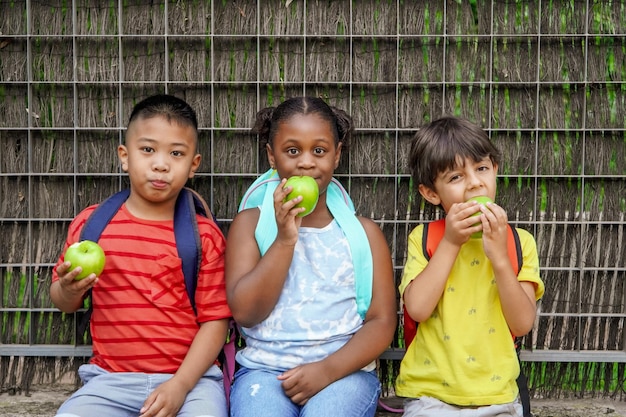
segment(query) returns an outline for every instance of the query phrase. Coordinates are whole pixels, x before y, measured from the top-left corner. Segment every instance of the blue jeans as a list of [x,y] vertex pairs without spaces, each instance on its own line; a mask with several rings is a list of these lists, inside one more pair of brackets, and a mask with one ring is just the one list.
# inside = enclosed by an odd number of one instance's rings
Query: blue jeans
[[[57,413],[57,417],[113,416],[117,417],[130,416],[137,417],[142,406],[147,397],[157,386],[171,378],[173,374],[118,373],[108,372],[96,365],[86,364],[79,367],[79,374],[84,385],[62,404]],[[177,416],[192,417],[228,417],[223,384],[223,376],[221,371],[217,366],[213,365],[198,382],[194,388],[189,392]]]
[[319,417],[323,416],[360,417],[371,417],[375,415],[381,387],[375,372],[358,371],[332,383],[306,402],[305,406],[300,406],[294,403],[284,393],[280,382],[276,377],[283,372],[242,368],[236,373],[231,394],[231,417]]

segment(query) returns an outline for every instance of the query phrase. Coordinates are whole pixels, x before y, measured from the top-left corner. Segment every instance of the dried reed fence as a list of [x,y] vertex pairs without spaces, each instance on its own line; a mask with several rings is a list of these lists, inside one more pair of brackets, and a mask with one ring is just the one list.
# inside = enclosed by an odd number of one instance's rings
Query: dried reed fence
[[[626,0],[544,1],[494,0],[472,4],[467,0],[385,1],[164,1],[0,1],[0,315],[0,393],[73,375],[75,368],[85,361],[91,336],[76,333],[81,314],[63,315],[51,305],[48,294],[52,268],[61,248],[69,221],[77,212],[127,185],[117,163],[116,147],[123,139],[124,126],[134,103],[152,93],[167,92],[185,98],[197,111],[200,123],[201,172],[191,184],[207,198],[226,232],[245,188],[268,166],[256,137],[248,133],[258,109],[295,95],[313,94],[351,112],[358,129],[344,158],[337,174],[350,191],[359,213],[376,219],[388,239],[398,280],[406,257],[406,238],[414,226],[442,215],[417,196],[406,166],[410,138],[420,125],[445,113],[460,114],[484,126],[506,155],[500,172],[498,200],[514,224],[532,231],[537,240],[546,292],[535,328],[524,340],[524,366],[536,395],[548,396],[594,394],[624,397],[625,320],[626,104]],[[388,391],[397,372],[398,360],[382,359],[380,371]],[[387,356],[397,358],[403,347],[401,331]]]

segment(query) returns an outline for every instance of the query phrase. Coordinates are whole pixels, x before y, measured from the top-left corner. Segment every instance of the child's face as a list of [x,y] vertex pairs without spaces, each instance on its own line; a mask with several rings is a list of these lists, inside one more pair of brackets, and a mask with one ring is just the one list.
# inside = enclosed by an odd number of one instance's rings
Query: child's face
[[266,146],[270,164],[277,169],[280,178],[307,175],[313,177],[317,182],[321,193],[325,191],[340,160],[341,144],[336,145],[332,129],[327,121],[315,114],[296,115],[281,123],[271,145]]
[[448,212],[451,206],[456,203],[461,203],[466,201],[470,198],[478,196],[488,196],[495,202],[496,188],[496,179],[498,166],[493,163],[489,157],[485,157],[481,161],[476,162],[468,158],[464,160],[459,159],[454,168],[448,171],[439,173],[434,182],[434,189],[427,188],[420,183],[419,190],[423,197],[433,205],[441,205],[446,213]]
[[131,195],[128,200],[138,198],[141,202],[148,203],[152,205],[166,202],[173,203],[189,178],[193,177],[200,163],[201,157],[196,151],[197,141],[197,132],[191,125],[180,124],[175,121],[169,121],[163,117],[157,117],[135,119],[129,126],[126,135],[126,144],[118,146],[118,155],[124,171],[128,173],[131,184]]

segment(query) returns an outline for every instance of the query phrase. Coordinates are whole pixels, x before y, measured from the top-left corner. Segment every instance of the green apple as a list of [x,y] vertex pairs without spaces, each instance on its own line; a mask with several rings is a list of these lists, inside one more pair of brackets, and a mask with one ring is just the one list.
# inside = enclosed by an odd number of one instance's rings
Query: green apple
[[64,260],[71,263],[70,270],[72,270],[79,266],[82,268],[82,272],[74,279],[79,280],[84,279],[92,273],[99,277],[105,266],[105,254],[101,246],[95,242],[87,240],[82,240],[84,241],[76,242],[69,246],[64,255]]
[[[477,196],[469,199],[466,201],[475,201],[483,205],[487,205],[487,203],[493,203],[492,199],[486,196]],[[482,231],[472,233],[471,238],[482,238]],[[479,211],[475,213],[471,216],[480,216],[481,212]],[[479,223],[475,223],[473,226],[481,225],[480,221]]]
[[288,179],[284,187],[292,187],[292,191],[287,195],[284,201],[286,202],[299,196],[303,197],[301,202],[296,205],[296,207],[304,207],[306,210],[298,214],[299,217],[303,217],[311,213],[315,209],[319,196],[319,189],[316,180],[309,176],[293,176]]

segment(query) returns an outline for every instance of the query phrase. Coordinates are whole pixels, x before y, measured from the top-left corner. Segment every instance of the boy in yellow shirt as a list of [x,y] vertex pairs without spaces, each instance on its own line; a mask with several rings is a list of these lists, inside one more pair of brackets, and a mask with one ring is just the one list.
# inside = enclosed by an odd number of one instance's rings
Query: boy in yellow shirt
[[[444,117],[421,128],[415,136],[410,153],[410,166],[414,182],[422,196],[431,204],[442,207],[446,214],[444,235],[429,260],[422,250],[424,225],[417,226],[409,236],[407,260],[399,289],[408,315],[419,324],[415,340],[409,345],[396,382],[396,394],[406,398],[404,417],[441,416],[487,417],[492,416],[523,416],[516,381],[520,370],[512,336],[523,336],[531,330],[536,317],[536,301],[543,295],[544,285],[539,275],[539,264],[535,241],[531,234],[518,228],[523,259],[522,267],[517,276],[507,253],[508,223],[506,211],[495,203],[480,204],[469,199],[480,196],[495,200],[497,175],[501,154],[481,128],[466,120],[454,117]],[[482,238],[471,238],[476,232],[482,232]]]

